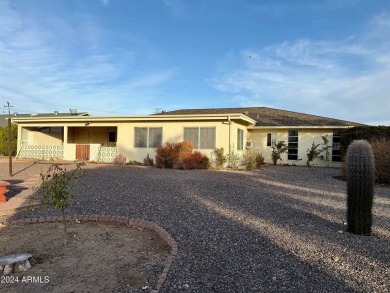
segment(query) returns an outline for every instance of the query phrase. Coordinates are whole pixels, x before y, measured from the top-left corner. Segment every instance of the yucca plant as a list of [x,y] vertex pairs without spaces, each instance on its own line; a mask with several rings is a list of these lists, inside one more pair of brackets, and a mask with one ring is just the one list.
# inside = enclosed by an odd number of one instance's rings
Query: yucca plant
[[371,235],[372,219],[372,209],[374,192],[375,176],[374,171],[375,173],[374,159],[371,146],[366,140],[355,140],[349,145],[347,152],[347,215],[348,231],[354,234],[363,235]]

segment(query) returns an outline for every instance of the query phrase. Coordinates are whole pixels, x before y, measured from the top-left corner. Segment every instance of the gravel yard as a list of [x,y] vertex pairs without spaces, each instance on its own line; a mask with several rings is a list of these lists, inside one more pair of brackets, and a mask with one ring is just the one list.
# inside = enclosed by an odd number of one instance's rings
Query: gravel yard
[[[179,244],[179,253],[173,264],[161,292],[300,292],[304,291],[321,292],[390,292],[390,187],[377,187],[375,191],[373,235],[369,237],[355,236],[345,232],[346,196],[346,183],[332,178],[340,172],[336,169],[296,167],[266,167],[262,170],[251,172],[212,171],[208,170],[185,171],[126,166],[87,165],[85,175],[77,184],[77,195],[69,213],[92,214],[112,214],[141,218],[152,221],[168,230]],[[35,164],[22,172],[35,172],[46,165]],[[22,212],[12,218],[30,217],[32,213]],[[48,213],[37,210],[34,215]]]

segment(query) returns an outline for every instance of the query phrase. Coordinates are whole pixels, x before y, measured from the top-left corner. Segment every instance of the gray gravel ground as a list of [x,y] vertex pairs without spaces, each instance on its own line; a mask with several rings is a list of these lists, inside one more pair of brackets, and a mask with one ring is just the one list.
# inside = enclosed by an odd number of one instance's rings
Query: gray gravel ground
[[[255,172],[239,172],[200,170],[191,171],[169,170],[141,167],[88,165],[86,169],[86,175],[77,183],[77,194],[70,212],[86,214],[112,214],[143,218],[157,223],[169,231],[179,244],[179,255],[175,260],[161,292],[341,292],[390,292],[390,188],[377,186],[374,207],[374,226],[373,235],[369,237],[356,236],[345,232],[345,222],[346,183],[332,178],[339,173],[338,169],[270,166]],[[32,213],[22,212],[12,218],[30,217]],[[48,214],[36,210],[33,215]]]

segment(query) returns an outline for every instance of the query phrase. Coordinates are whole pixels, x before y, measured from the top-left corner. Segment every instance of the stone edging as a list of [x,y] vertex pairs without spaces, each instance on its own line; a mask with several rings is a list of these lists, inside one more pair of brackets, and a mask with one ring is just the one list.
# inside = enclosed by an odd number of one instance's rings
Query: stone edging
[[[96,215],[71,215],[66,216],[65,221],[89,221],[108,222],[115,223],[124,224],[128,226],[135,226],[140,227],[147,228],[154,231],[171,247],[171,251],[170,255],[166,258],[163,271],[160,275],[155,288],[151,290],[151,293],[158,293],[162,286],[167,276],[169,270],[175,257],[177,256],[178,252],[178,245],[174,238],[164,229],[156,224],[152,222],[140,219],[130,218],[123,216],[100,215],[96,214]],[[45,217],[33,218],[19,220],[8,222],[7,221],[2,223],[5,226],[21,224],[48,223],[63,222],[62,217],[58,216],[49,216]]]

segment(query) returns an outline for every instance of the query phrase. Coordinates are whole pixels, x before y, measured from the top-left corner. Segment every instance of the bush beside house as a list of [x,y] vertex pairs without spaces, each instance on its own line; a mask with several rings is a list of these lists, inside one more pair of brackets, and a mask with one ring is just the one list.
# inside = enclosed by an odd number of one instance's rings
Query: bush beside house
[[359,140],[363,139],[369,141],[370,145],[371,144],[375,159],[376,179],[377,183],[383,183],[390,184],[390,126],[357,126],[346,130],[341,133],[341,145],[340,149],[343,160],[341,168],[342,175],[345,179],[347,175],[347,171],[345,163],[345,156],[349,145],[355,140]]
[[210,165],[209,158],[197,151],[193,151],[193,147],[191,143],[187,142],[183,142],[171,143],[167,142],[162,146],[158,147],[156,151],[155,166],[159,168],[186,169],[208,169]]

